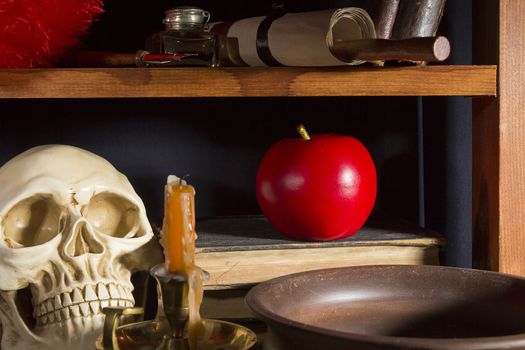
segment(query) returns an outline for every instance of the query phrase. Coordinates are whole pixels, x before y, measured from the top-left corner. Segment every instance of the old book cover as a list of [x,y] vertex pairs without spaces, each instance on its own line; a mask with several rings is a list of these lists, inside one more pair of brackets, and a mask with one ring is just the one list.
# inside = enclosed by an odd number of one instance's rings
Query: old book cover
[[206,219],[197,221],[196,264],[208,272],[210,276],[205,283],[205,289],[209,290],[246,288],[266,280],[288,274],[310,270],[326,268],[376,264],[439,264],[439,250],[443,242],[441,237],[432,231],[404,224],[381,220],[372,219],[359,231],[351,237],[341,240],[325,242],[308,242],[292,240],[280,234],[272,227],[264,216],[238,216]]

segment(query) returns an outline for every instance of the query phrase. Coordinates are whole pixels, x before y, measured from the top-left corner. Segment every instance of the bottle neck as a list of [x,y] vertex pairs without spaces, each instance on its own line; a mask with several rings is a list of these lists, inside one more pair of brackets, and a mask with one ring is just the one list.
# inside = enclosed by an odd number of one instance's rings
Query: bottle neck
[[166,30],[185,31],[204,31],[204,25],[201,23],[186,23],[175,22],[171,23],[166,23]]

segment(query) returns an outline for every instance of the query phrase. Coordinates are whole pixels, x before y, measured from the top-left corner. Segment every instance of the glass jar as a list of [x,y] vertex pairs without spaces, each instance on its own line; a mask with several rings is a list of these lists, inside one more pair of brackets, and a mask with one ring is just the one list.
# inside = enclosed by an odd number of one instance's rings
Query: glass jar
[[148,38],[146,42],[146,49],[149,54],[145,58],[143,65],[150,66],[208,66],[213,67],[218,65],[218,39],[215,33],[206,32],[206,27],[210,17],[210,13],[199,8],[186,7],[175,7],[165,12],[165,18],[163,22],[166,26],[166,30],[155,34]]

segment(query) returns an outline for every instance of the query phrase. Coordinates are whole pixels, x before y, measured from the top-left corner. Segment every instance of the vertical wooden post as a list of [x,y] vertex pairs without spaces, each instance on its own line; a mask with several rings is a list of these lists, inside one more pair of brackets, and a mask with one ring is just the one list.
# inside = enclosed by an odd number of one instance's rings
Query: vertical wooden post
[[[498,97],[494,99],[487,98],[476,100],[473,107],[473,150],[474,154],[473,205],[473,243],[474,267],[495,270],[507,273],[525,275],[525,83],[525,70],[522,66],[525,61],[525,48],[522,44],[525,39],[525,1],[507,0],[494,1],[488,0],[475,0],[473,5],[484,9],[474,13],[474,34],[481,45],[475,47],[475,63],[494,63],[495,56],[490,52],[499,52],[498,62]],[[496,48],[490,49],[490,44]],[[497,37],[492,37],[495,32]]]

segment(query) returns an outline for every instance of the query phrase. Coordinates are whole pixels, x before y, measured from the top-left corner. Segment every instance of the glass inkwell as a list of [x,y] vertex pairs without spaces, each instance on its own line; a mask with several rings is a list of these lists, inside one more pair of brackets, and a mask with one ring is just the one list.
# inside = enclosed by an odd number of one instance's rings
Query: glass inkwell
[[203,66],[214,67],[218,65],[218,41],[217,34],[205,31],[210,17],[210,13],[197,7],[182,6],[184,7],[176,7],[169,10],[165,11],[165,18],[163,22],[166,26],[166,30],[155,34],[149,37],[146,41],[146,51],[141,51],[137,57],[137,64],[144,66]]

